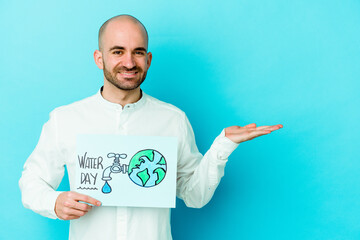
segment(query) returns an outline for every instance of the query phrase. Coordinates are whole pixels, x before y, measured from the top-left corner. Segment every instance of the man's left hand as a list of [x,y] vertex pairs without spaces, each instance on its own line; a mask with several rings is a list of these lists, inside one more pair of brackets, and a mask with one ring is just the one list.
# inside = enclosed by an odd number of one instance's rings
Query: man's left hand
[[246,141],[251,140],[257,137],[268,134],[283,127],[281,124],[274,125],[270,126],[263,126],[257,127],[255,123],[253,123],[242,127],[238,126],[232,126],[225,129],[225,136],[235,143],[240,143]]

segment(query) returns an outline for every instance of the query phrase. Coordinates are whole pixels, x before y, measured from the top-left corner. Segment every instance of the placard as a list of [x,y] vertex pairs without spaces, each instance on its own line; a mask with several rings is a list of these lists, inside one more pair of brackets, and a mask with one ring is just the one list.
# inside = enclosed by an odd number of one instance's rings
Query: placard
[[87,135],[78,135],[77,142],[76,181],[75,186],[76,192],[88,195],[102,202],[102,206],[122,206],[145,207],[159,207],[174,208],[176,197],[176,178],[177,156],[177,139],[173,137],[143,136],[101,135]]

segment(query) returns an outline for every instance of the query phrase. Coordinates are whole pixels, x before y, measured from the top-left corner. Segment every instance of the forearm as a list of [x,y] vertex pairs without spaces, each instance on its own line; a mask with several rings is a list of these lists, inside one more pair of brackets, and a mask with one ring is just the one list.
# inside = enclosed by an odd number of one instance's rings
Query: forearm
[[37,213],[50,218],[56,218],[54,211],[55,201],[60,192],[55,192],[60,183],[64,175],[64,166],[66,158],[59,149],[57,138],[58,137],[55,114],[52,113],[48,122],[44,124],[39,141],[36,147],[25,163],[21,178],[19,184],[22,195],[22,200],[25,207],[30,209]]
[[55,203],[58,196],[61,192],[55,190],[57,187],[57,185],[55,189],[46,182],[39,176],[35,173],[30,170],[24,170],[21,178],[19,184],[22,196],[22,201],[24,206],[43,216],[51,218],[56,218],[56,213],[55,215],[54,209]]
[[224,136],[224,132],[222,132],[220,136],[217,137],[212,145],[202,159],[200,154],[200,160],[198,164],[191,173],[183,176],[183,179],[178,179],[178,196],[184,200],[185,204],[189,207],[193,207],[198,208],[202,207],[208,203],[212,197],[224,174],[224,169],[228,158],[232,151],[234,151],[238,144],[234,143]]

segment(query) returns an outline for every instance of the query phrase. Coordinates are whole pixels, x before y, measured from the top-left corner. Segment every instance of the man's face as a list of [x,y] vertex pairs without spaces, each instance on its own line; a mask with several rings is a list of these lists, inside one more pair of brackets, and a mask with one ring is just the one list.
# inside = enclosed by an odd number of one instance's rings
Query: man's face
[[147,54],[147,45],[146,36],[141,26],[132,22],[115,22],[117,21],[109,23],[104,33],[101,50],[104,75],[105,79],[118,89],[125,90],[133,90],[139,87],[146,77],[147,71],[150,66],[152,56],[150,52]]

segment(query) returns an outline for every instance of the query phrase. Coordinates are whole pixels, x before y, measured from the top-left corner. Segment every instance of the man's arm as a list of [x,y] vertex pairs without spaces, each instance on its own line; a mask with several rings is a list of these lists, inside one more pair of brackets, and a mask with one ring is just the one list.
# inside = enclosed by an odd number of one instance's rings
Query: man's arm
[[70,220],[77,219],[83,216],[89,211],[92,209],[92,206],[101,206],[101,202],[89,196],[69,191],[71,192],[64,192],[58,195],[55,205],[55,212],[58,217],[59,218],[65,220]]
[[179,149],[178,169],[177,188],[177,196],[182,199],[188,207],[200,208],[209,202],[213,195],[224,173],[224,169],[229,155],[235,150],[239,143],[250,140],[256,137],[264,135],[281,128],[283,125],[266,126],[258,127],[254,124],[250,124],[244,127],[234,126],[226,128],[214,141],[212,145],[203,157],[197,149],[193,132],[191,126],[186,117],[185,118],[184,136]]
[[257,127],[255,123],[253,123],[243,127],[237,126],[232,126],[225,129],[225,136],[235,143],[239,144],[239,143],[254,139],[254,138],[271,133],[271,132],[279,129],[283,127],[281,124],[274,125],[270,126],[263,126]]
[[50,218],[70,219],[74,219],[84,215],[92,208],[86,204],[78,201],[86,202],[98,206],[98,201],[87,196],[70,192],[64,192],[56,191],[64,175],[65,157],[59,149],[58,142],[58,131],[55,111],[50,114],[50,118],[48,122],[44,124],[38,144],[26,162],[19,183],[22,194],[22,200],[25,207],[29,208],[35,212]]

